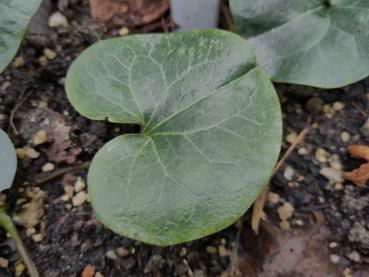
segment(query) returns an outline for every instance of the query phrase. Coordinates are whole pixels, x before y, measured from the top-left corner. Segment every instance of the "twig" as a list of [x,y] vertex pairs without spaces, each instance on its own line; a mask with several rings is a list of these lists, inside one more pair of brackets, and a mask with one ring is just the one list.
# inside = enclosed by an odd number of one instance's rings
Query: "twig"
[[10,114],[9,120],[9,124],[13,131],[15,135],[18,135],[19,133],[14,123],[14,119],[15,115],[18,110],[32,93],[33,92],[29,92],[24,98],[25,91],[22,91],[22,92],[18,98],[19,101],[16,104],[12,110]]
[[36,177],[36,179],[35,181],[37,185],[40,185],[58,177],[63,175],[67,173],[73,172],[75,171],[89,168],[91,162],[89,161],[81,164],[75,165],[57,170],[50,174],[46,176]]
[[234,32],[235,28],[234,29],[234,24],[232,16],[228,6],[222,1],[221,4],[221,11],[224,16],[228,31]]
[[[259,226],[261,218],[263,213],[263,209],[265,204],[267,195],[269,191],[269,185],[267,185],[262,191],[261,193],[255,202],[253,208],[251,222],[252,229],[254,230],[257,235],[259,227]],[[271,180],[280,169],[288,158],[296,148],[303,140],[309,129],[310,128],[306,127],[300,133],[296,139],[290,146],[283,156],[279,161],[274,168],[271,176],[269,180]]]
[[354,102],[352,102],[352,105],[364,116],[368,116],[368,115],[358,103]]
[[25,247],[12,220],[9,215],[6,214],[4,207],[0,207],[0,226],[4,228],[11,236],[15,243],[18,251],[26,266],[29,274],[32,277],[39,277],[39,275],[36,267],[33,261]]

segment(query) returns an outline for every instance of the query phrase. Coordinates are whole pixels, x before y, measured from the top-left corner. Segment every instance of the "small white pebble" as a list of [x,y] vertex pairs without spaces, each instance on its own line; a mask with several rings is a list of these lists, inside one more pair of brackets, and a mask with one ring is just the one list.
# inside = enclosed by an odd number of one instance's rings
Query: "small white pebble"
[[287,181],[292,181],[293,178],[295,174],[295,170],[292,167],[288,166],[287,166],[284,172],[284,175],[285,179],[289,180]]
[[211,246],[207,246],[206,249],[207,253],[212,254],[216,254],[217,253],[217,249],[215,247]]
[[336,183],[334,187],[335,190],[342,190],[343,188],[343,184],[341,183]]
[[271,192],[270,193],[269,191],[268,196],[267,198],[269,202],[275,204],[279,203],[280,199],[280,197],[277,193]]
[[342,142],[347,143],[349,140],[350,142],[351,136],[348,132],[345,131],[341,133],[340,137]]
[[129,34],[130,30],[126,27],[121,27],[123,28],[119,29],[118,34],[121,36],[125,36]]
[[333,249],[337,248],[338,244],[337,242],[330,242],[329,244],[329,248]]
[[322,148],[318,148],[315,153],[315,156],[316,160],[322,163],[326,163],[328,160],[329,154],[326,150]]
[[110,259],[114,260],[117,259],[117,254],[114,252],[116,251],[110,250],[106,252],[106,256]]
[[46,59],[52,60],[56,58],[57,54],[57,53],[52,50],[48,48],[46,48],[43,50],[43,54],[48,58]]
[[47,133],[45,130],[40,130],[35,134],[34,135],[32,141],[34,146],[40,145],[46,142],[47,142],[48,138]]
[[343,103],[339,101],[335,102],[334,102],[332,107],[334,111],[338,112],[344,109],[345,106],[344,103]]
[[130,255],[130,251],[127,249],[122,247],[118,247],[120,248],[117,248],[117,252],[119,256],[124,257],[126,257]]
[[32,239],[36,242],[41,242],[43,239],[43,235],[38,233],[39,234],[36,234],[32,235]]
[[332,254],[331,256],[330,254],[330,259],[332,263],[337,264],[339,262],[340,258],[338,255],[334,254]]
[[28,157],[32,159],[35,159],[39,157],[40,155],[39,151],[38,153],[34,148],[27,148],[26,151],[27,158]]
[[292,144],[297,140],[298,136],[296,133],[292,132],[293,133],[289,133],[286,137],[286,139],[285,137],[286,141],[290,143],[291,144]]
[[230,256],[230,252],[228,251],[224,245],[219,245],[218,248],[218,252],[221,257],[225,257]]
[[54,164],[53,164],[49,162],[45,164],[42,166],[42,172],[50,172],[54,170],[55,168]]
[[27,236],[31,236],[36,233],[36,229],[33,227],[31,228],[27,228],[26,230],[26,234]]
[[83,191],[82,191],[78,193],[72,198],[72,202],[73,206],[79,206],[85,203],[87,199],[87,194]]
[[301,156],[307,155],[308,154],[308,150],[304,147],[302,147],[298,149],[298,154]]
[[359,262],[361,261],[361,257],[359,253],[356,251],[354,251],[347,255],[347,256],[349,259],[355,262]]
[[2,257],[0,257],[0,267],[3,268],[8,268],[9,262],[8,260]]
[[280,219],[283,221],[285,221],[292,217],[292,216],[294,212],[294,207],[289,202],[285,202],[282,206],[277,209],[278,214]]
[[290,228],[290,223],[288,221],[284,220],[283,219],[280,223],[280,225],[281,229],[285,230],[289,230]]
[[74,192],[74,190],[73,186],[69,185],[65,185],[64,188],[64,190],[67,196],[70,198],[73,196]]
[[85,189],[86,185],[84,181],[81,177],[78,177],[76,183],[74,184],[74,188],[75,192],[79,192]]
[[63,15],[59,12],[54,12],[49,18],[48,23],[49,27],[53,28],[56,27],[65,26],[63,27],[68,27],[68,22],[65,16]]

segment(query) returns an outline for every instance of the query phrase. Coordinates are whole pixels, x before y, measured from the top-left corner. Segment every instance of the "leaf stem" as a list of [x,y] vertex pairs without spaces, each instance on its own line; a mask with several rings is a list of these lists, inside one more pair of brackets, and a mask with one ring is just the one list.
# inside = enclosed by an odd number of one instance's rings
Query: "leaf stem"
[[17,249],[27,268],[28,272],[31,277],[39,277],[39,275],[36,267],[25,247],[12,220],[8,214],[6,212],[4,206],[0,206],[0,226],[4,228],[11,236],[12,238],[15,242]]

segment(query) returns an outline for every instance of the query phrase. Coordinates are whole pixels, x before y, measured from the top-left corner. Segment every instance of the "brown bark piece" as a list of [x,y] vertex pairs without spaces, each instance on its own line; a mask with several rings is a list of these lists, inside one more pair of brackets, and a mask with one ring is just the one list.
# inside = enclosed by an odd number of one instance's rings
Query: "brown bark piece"
[[94,19],[109,26],[126,26],[128,27],[144,25],[152,22],[161,17],[169,8],[169,0],[89,0],[91,13]]

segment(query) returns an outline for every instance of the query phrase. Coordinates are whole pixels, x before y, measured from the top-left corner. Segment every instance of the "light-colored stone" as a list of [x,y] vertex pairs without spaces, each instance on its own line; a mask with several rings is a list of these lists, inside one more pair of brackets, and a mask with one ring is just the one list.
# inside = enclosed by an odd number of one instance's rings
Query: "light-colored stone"
[[117,254],[122,257],[126,257],[130,255],[130,251],[127,249],[122,247],[118,247],[120,248],[117,248]]
[[55,168],[54,164],[49,162],[45,164],[42,166],[42,172],[50,172],[54,170]]
[[340,157],[336,154],[334,154],[329,157],[329,163],[331,167],[332,168],[336,170],[342,171],[343,166],[342,165],[341,160],[340,162]]
[[121,36],[125,36],[129,34],[130,30],[126,27],[121,27],[123,28],[119,29],[118,34]]
[[326,163],[327,162],[329,157],[329,153],[324,149],[322,148],[318,148],[315,153],[315,156],[316,160],[322,163]]
[[52,60],[56,58],[57,54],[57,53],[52,50],[48,48],[46,48],[43,50],[43,54],[48,58],[46,59]]
[[8,268],[9,262],[8,260],[2,257],[0,257],[0,267],[3,268]]
[[330,242],[329,244],[329,248],[334,249],[338,247],[338,243],[336,242]]
[[40,155],[40,153],[33,148],[28,148],[24,151],[26,151],[27,158],[28,157],[32,159],[37,159]]
[[280,199],[280,197],[277,193],[271,192],[270,193],[269,191],[268,196],[267,198],[269,202],[275,204],[279,203]]
[[284,175],[285,179],[289,180],[287,181],[292,181],[293,178],[295,174],[295,170],[290,166],[287,166],[284,172]]
[[282,206],[277,209],[278,214],[281,221],[285,221],[292,217],[292,216],[294,212],[294,207],[289,202],[285,202]]
[[342,171],[337,170],[332,168],[327,167],[323,167],[319,172],[322,176],[331,181],[337,183],[341,183],[343,182]]
[[211,246],[207,246],[206,249],[207,253],[212,254],[216,254],[217,253],[217,249],[215,247]]
[[107,258],[114,260],[118,258],[116,253],[114,253],[116,252],[112,250],[108,250],[106,253]]
[[68,27],[68,25],[69,25],[67,20],[66,17],[59,12],[54,12],[49,18],[48,23],[49,27],[53,28],[55,27],[59,27],[63,26],[64,27]]
[[74,191],[74,190],[73,186],[69,185],[65,185],[64,188],[64,190],[66,194],[69,198],[73,197]]
[[298,149],[298,153],[300,156],[304,156],[308,154],[308,150],[304,147],[302,147]]
[[230,256],[230,252],[228,251],[224,245],[219,245],[218,248],[218,252],[221,257],[225,257]]
[[21,148],[17,148],[16,150],[16,154],[19,159],[23,159],[27,157],[27,151],[25,149]]
[[351,138],[351,135],[347,132],[345,131],[341,133],[340,136],[341,141],[345,143],[349,142]]
[[82,191],[78,193],[72,198],[72,202],[73,206],[79,206],[85,203],[87,199],[87,194],[83,191]]
[[48,138],[47,132],[44,130],[40,130],[35,134],[34,135],[32,141],[33,145],[35,145],[35,146],[43,144],[47,142]]
[[338,112],[344,109],[345,106],[344,103],[343,103],[339,101],[335,102],[334,102],[332,107],[334,111]]
[[39,64],[43,67],[47,66],[48,62],[48,58],[47,60],[46,56],[43,55],[39,57],[38,60]]
[[286,137],[286,139],[285,137],[286,141],[290,143],[291,144],[292,144],[298,139],[298,135],[296,133],[292,132],[293,133],[289,133]]
[[330,259],[332,263],[337,264],[339,262],[340,258],[338,255],[334,254],[332,254],[331,256],[330,254]]
[[351,253],[346,256],[351,260],[355,262],[359,262],[361,261],[361,257],[359,253],[356,251],[352,251]]
[[94,276],[95,277],[104,277],[104,275],[102,273],[98,272],[96,272]]
[[334,187],[335,190],[342,190],[343,188],[343,184],[341,183],[336,183]]
[[15,68],[17,68],[22,67],[25,63],[25,61],[23,57],[22,56],[18,56],[20,57],[15,58],[14,63]]
[[80,192],[85,189],[86,185],[84,181],[81,177],[78,177],[76,183],[74,184],[74,188],[75,192]]
[[288,221],[284,220],[283,219],[280,223],[280,225],[281,229],[285,230],[289,230],[290,228],[290,223]]
[[32,239],[36,242],[41,242],[43,239],[43,235],[38,233],[39,234],[36,234],[32,235]]

